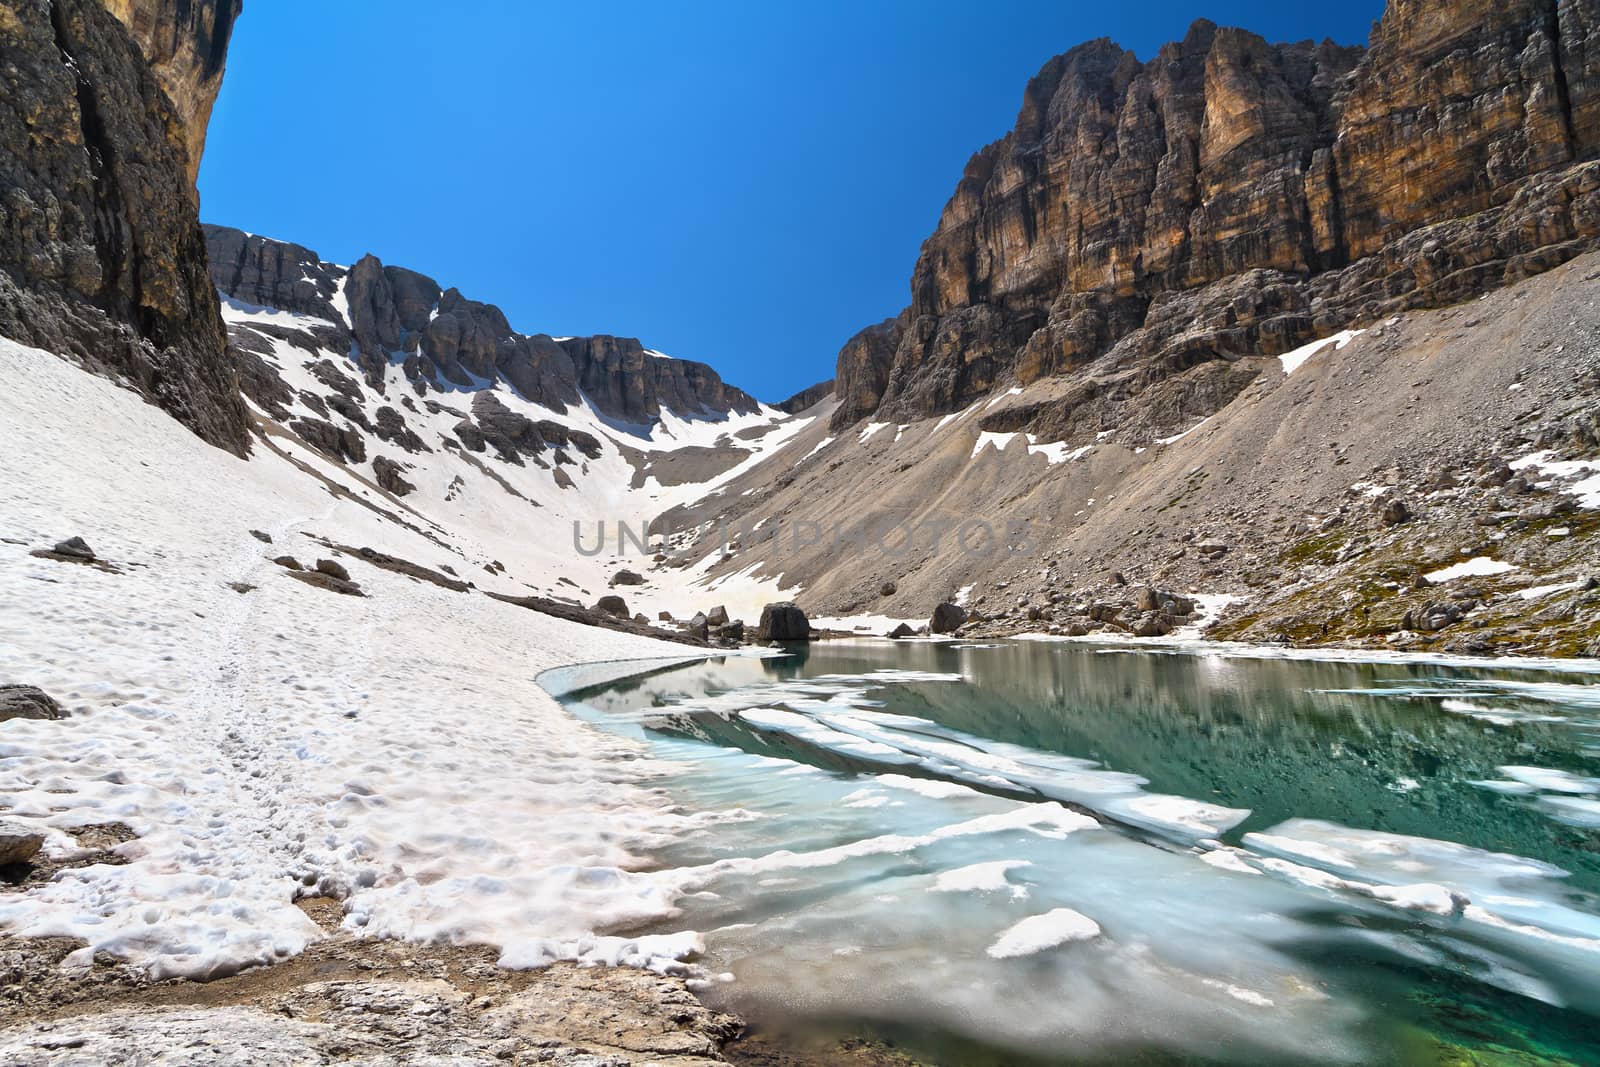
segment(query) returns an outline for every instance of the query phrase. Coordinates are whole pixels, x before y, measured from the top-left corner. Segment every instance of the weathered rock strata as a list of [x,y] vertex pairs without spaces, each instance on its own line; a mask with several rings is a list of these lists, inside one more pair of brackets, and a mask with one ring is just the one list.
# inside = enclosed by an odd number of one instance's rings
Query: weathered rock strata
[[[1062,440],[1110,425],[1104,397],[1120,405],[1208,364],[1279,353],[1340,328],[1401,310],[1446,305],[1548,269],[1600,243],[1600,59],[1600,8],[1591,0],[1460,0],[1446,5],[1394,0],[1364,50],[1330,43],[1273,45],[1252,34],[1201,22],[1146,63],[1107,40],[1090,42],[1050,61],[1028,85],[1014,130],[974,156],[912,272],[911,305],[897,318],[847,341],[838,358],[836,429],[871,415],[901,421],[956,411],[1002,384],[1065,378],[1076,385],[1027,409],[1001,413],[988,429],[1026,427]],[[1255,375],[1211,370],[1192,383],[1146,398],[1154,434],[1225,406]]]

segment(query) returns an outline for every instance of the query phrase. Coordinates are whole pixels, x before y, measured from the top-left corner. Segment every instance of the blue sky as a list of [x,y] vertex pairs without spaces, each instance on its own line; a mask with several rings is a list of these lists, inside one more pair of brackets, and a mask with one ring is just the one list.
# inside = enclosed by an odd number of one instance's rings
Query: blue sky
[[1200,15],[1284,41],[1324,37],[1364,43],[1382,0],[1313,5],[1273,3],[888,0],[849,2],[554,3],[500,0],[448,6],[433,0],[251,0],[237,25],[200,178],[203,218],[307,245],[332,261],[350,263],[369,251],[500,306],[521,332],[632,335],[669,354],[709,361],[727,379],[772,402],[831,374],[837,349],[855,330],[896,313],[907,303],[911,267],[971,153],[1011,128],[1025,83],[1049,57],[1085,40],[1107,35],[1146,58]]

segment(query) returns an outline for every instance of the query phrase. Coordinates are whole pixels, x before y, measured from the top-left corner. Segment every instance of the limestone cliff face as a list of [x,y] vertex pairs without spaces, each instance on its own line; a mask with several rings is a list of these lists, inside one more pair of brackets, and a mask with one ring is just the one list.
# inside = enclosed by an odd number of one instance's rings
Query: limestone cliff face
[[1594,0],[1392,0],[1367,49],[1308,43],[1275,46],[1250,33],[1201,22],[1146,63],[1107,40],[1088,43],[1050,61],[1028,85],[1014,130],[973,157],[917,263],[891,358],[852,338],[837,360],[838,426],[877,411],[901,420],[956,410],[1003,382],[1070,377],[1069,397],[1044,409],[995,417],[1070,436],[1107,417],[1106,396],[1123,403],[1157,384],[1190,401],[1167,411],[1174,420],[1226,402],[1251,376],[1203,365],[1283,350],[1353,321],[1399,309],[1451,302],[1561,263],[1600,239],[1600,210],[1593,157],[1600,152],[1600,2]]
[[370,254],[349,268],[325,262],[312,249],[209,224],[205,230],[212,280],[223,294],[242,303],[294,312],[321,321],[309,327],[323,348],[350,352],[374,388],[384,389],[384,368],[398,362],[416,390],[473,388],[501,378],[529,399],[558,411],[580,401],[580,390],[604,414],[632,423],[650,423],[665,410],[689,417],[758,410],[754,398],[726,384],[704,363],[663,357],[645,349],[638,340],[604,335],[561,339],[516,333],[499,307],[471,299],[414,270],[384,264]]
[[241,10],[242,0],[217,0],[208,3],[191,0],[103,0],[105,7],[123,23],[139,45],[181,121],[188,162],[187,171],[191,187],[197,179],[210,115],[222,83],[226,53],[233,26]]
[[[196,214],[188,148],[190,131],[135,39],[99,0],[2,0],[0,9],[0,335],[57,352],[125,381],[212,443],[242,453],[247,449],[246,422]],[[190,0],[171,9],[187,13],[168,38],[177,40],[191,22],[211,27],[207,50],[220,56],[232,20],[214,0]]]

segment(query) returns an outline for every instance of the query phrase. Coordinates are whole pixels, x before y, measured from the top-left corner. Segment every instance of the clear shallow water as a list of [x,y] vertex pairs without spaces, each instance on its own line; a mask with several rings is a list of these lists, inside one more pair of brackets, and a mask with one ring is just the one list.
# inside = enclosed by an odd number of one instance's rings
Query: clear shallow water
[[683,894],[672,928],[704,932],[709,997],[777,1033],[874,1033],[948,1064],[1183,1063],[1600,1063],[1600,676],[1575,673],[1263,658],[1055,643],[947,645],[842,642],[783,659],[728,658],[660,672],[569,696],[578,714],[646,743],[676,768],[664,785],[686,810],[735,813],[658,850],[659,876]]

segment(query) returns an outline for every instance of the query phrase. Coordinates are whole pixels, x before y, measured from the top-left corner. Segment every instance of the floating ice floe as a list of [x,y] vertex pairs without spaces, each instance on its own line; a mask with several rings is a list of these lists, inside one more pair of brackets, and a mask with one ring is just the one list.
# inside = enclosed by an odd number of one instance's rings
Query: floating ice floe
[[1071,908],[1057,908],[1045,913],[1024,919],[1008,929],[987,949],[987,956],[998,960],[1032,955],[1070,942],[1090,940],[1100,936],[1101,928],[1094,920]]

